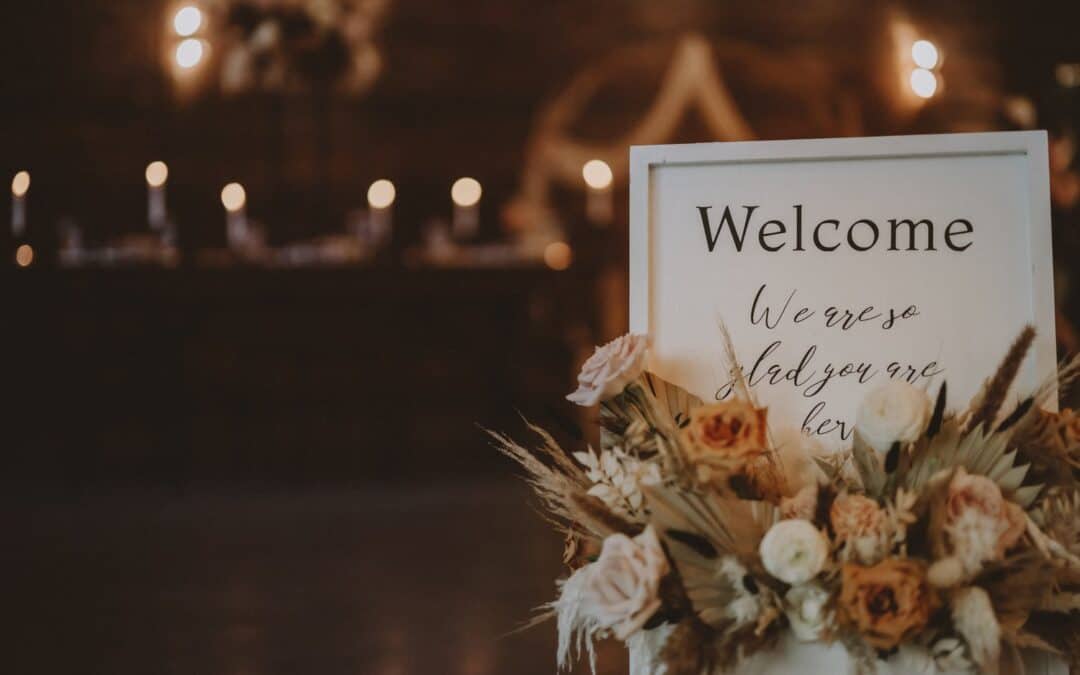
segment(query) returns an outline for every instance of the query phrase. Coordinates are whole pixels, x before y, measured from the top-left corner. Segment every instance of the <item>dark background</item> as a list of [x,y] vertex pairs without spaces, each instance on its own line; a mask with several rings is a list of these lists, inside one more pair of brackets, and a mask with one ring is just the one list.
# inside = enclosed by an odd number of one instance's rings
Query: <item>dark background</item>
[[[782,1],[743,3],[699,0],[390,2],[375,38],[383,67],[371,90],[359,96],[256,92],[227,97],[216,85],[212,58],[194,92],[181,96],[170,73],[166,23],[177,5],[151,0],[45,0],[5,4],[0,49],[0,176],[30,170],[30,239],[38,254],[32,268],[0,270],[0,310],[5,320],[3,509],[5,606],[17,627],[2,638],[10,673],[545,673],[554,670],[554,634],[550,627],[500,639],[553,594],[562,544],[532,512],[509,464],[488,448],[481,426],[525,434],[519,413],[552,428],[567,444],[582,444],[580,428],[591,421],[562,400],[590,347],[625,330],[625,176],[616,171],[614,225],[601,231],[584,223],[582,191],[557,186],[551,200],[575,253],[571,269],[558,272],[535,262],[479,269],[415,267],[402,262],[429,220],[450,217],[449,185],[466,174],[482,181],[481,241],[504,241],[515,234],[507,208],[521,187],[544,113],[586,70],[606,62],[605,79],[564,132],[599,146],[618,142],[647,112],[679,42],[690,32],[704,37],[741,112],[760,139],[1019,128],[1007,102],[1025,96],[1056,141],[1072,138],[1080,89],[1061,86],[1056,66],[1080,62],[1077,3]],[[221,185],[239,179],[275,246],[341,230],[345,212],[363,206],[368,183],[384,176],[398,186],[392,246],[370,264],[302,269],[200,265],[199,252],[224,244]],[[142,266],[60,269],[55,260],[57,222],[73,218],[93,245],[145,230],[144,166],[153,158],[170,164],[169,200],[184,257],[175,270]],[[943,90],[926,104],[905,105],[888,65],[894,52],[890,27],[900,16],[944,49]],[[1054,192],[1061,349],[1069,349],[1076,308],[1076,198],[1066,189]],[[667,141],[718,140],[698,114],[690,110]],[[1076,165],[1069,154],[1055,184],[1071,185]],[[625,669],[613,651],[607,673]]]

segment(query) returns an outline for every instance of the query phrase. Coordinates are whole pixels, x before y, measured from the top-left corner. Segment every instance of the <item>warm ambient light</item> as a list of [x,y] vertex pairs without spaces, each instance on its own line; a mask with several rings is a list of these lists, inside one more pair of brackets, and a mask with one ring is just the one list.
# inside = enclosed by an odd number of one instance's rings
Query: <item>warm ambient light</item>
[[929,70],[922,68],[917,68],[912,71],[910,78],[910,85],[913,92],[921,98],[928,99],[935,95],[938,85],[937,77]]
[[939,53],[935,45],[928,40],[922,39],[914,42],[911,48],[911,55],[914,62],[918,67],[926,69],[933,69],[939,64]]
[[152,187],[161,187],[167,181],[168,175],[168,167],[163,161],[153,161],[146,167],[145,174],[146,182]]
[[373,182],[370,186],[367,193],[367,199],[368,203],[371,208],[385,209],[392,205],[396,196],[396,190],[394,184],[390,181],[386,179],[380,179]]
[[12,181],[11,188],[12,194],[17,197],[21,197],[25,195],[30,186],[30,174],[26,171],[19,171],[14,177]]
[[201,27],[203,18],[202,13],[197,7],[191,6],[185,6],[178,10],[174,17],[173,25],[176,33],[182,37],[188,37],[194,35]]
[[27,267],[32,264],[34,256],[33,248],[28,244],[23,244],[17,247],[15,256],[16,264],[21,267]]
[[544,260],[548,267],[559,272],[569,267],[572,260],[572,250],[569,245],[560,241],[548,244],[545,248],[543,254]]
[[246,203],[246,193],[243,187],[238,183],[228,183],[222,190],[221,195],[222,203],[226,210],[233,212],[238,211],[244,207]]
[[476,205],[480,200],[482,193],[481,184],[476,180],[469,177],[460,178],[452,185],[451,196],[455,204],[462,207],[470,207]]
[[613,174],[611,169],[607,163],[599,159],[592,159],[585,163],[582,169],[582,173],[585,183],[590,187],[594,189],[605,189],[609,187],[613,180]]
[[177,65],[181,68],[188,69],[195,67],[202,60],[204,52],[203,44],[200,40],[192,38],[187,38],[180,42],[176,50],[175,56]]

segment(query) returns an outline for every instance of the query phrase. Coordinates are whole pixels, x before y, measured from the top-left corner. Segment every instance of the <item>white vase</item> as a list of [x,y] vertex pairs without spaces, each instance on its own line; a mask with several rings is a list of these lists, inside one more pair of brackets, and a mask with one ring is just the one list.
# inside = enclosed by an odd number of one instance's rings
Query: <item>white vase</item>
[[[710,675],[845,675],[853,672],[852,662],[845,648],[841,644],[805,643],[797,641],[790,633],[786,633],[774,649],[756,654],[740,663],[736,669],[725,673],[715,673]],[[665,668],[656,659],[671,629],[666,626],[652,631],[642,631],[628,643],[630,654],[630,675],[664,675]],[[911,648],[903,649],[886,661],[878,661],[877,675],[969,675],[964,671],[938,671],[924,651]],[[1041,653],[1026,653],[1024,657],[1026,675],[1069,675],[1068,666],[1060,660]],[[999,675],[1020,675],[1004,659]]]

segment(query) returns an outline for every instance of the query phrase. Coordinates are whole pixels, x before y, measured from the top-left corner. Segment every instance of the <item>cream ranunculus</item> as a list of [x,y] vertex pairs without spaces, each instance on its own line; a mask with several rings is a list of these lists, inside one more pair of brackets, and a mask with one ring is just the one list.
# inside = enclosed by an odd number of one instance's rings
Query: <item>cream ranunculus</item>
[[820,640],[833,624],[834,616],[828,606],[830,598],[829,592],[815,582],[792,587],[785,595],[785,613],[788,619],[793,633],[797,639],[803,642],[811,642]]
[[616,637],[623,640],[641,628],[660,607],[659,589],[661,580],[669,571],[668,561],[655,532],[651,526],[633,539],[621,534],[612,535],[605,539],[598,559],[584,570],[587,575],[582,596],[582,612],[603,628],[612,630]]
[[624,388],[639,376],[644,368],[645,357],[647,350],[647,337],[642,335],[626,334],[603,346],[596,349],[594,353],[584,364],[578,377],[578,389],[567,396],[567,400],[582,406],[591,406],[615,396],[622,392]]
[[925,392],[903,381],[892,380],[867,395],[857,410],[856,419],[856,430],[861,438],[881,455],[887,453],[895,442],[907,443],[916,440],[926,428],[931,414],[931,401]]
[[759,553],[765,568],[773,577],[792,585],[803,584],[817,575],[822,569],[828,557],[829,545],[824,535],[810,521],[798,519],[777,521],[769,530],[760,542]]

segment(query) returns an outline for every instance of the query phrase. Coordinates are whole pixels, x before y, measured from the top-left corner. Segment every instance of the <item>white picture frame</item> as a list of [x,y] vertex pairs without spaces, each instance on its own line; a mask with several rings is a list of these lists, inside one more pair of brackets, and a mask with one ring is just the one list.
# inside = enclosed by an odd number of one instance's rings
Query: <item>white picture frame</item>
[[[787,165],[796,167],[786,175],[815,171],[815,164],[825,162],[835,169],[837,161],[850,164],[853,179],[876,161],[904,161],[907,167],[924,163],[940,172],[943,161],[961,160],[966,170],[984,163],[1007,162],[1012,168],[1002,174],[1015,177],[1008,185],[992,187],[997,197],[1006,192],[1026,222],[1015,225],[1027,229],[1026,248],[1015,253],[1023,256],[1029,277],[1023,281],[1030,290],[1030,316],[1024,318],[1039,330],[1030,358],[1035,374],[1044,379],[1056,371],[1055,322],[1051,241],[1047,137],[1044,131],[1003,132],[827,139],[703,143],[695,144],[640,146],[630,148],[630,186],[629,325],[631,332],[653,335],[654,249],[665,235],[657,213],[657,184],[666,184],[658,178],[676,167],[686,179],[738,169],[741,173]],[[824,204],[844,199],[840,183],[832,196],[827,186],[817,198]],[[958,200],[980,200],[979,194],[957,195]],[[1012,336],[1000,336],[1006,346]],[[843,257],[833,257],[829,260],[843,262]],[[988,377],[989,372],[976,374],[980,378]],[[697,228],[700,236],[700,225],[682,225]]]

